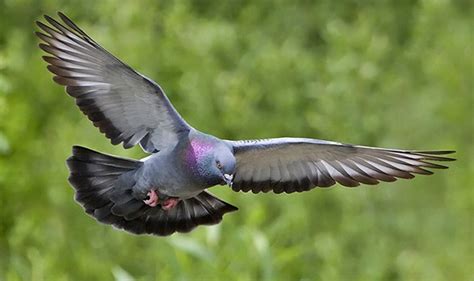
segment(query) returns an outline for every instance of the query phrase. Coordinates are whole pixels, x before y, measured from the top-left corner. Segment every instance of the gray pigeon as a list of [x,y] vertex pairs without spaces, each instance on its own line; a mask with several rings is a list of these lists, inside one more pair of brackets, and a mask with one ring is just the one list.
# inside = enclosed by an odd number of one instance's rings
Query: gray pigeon
[[414,174],[432,175],[430,168],[448,168],[434,162],[455,160],[444,156],[454,151],[413,151],[367,147],[307,138],[282,138],[236,141],[222,140],[194,129],[176,111],[159,85],[137,72],[104,49],[62,13],[58,13],[62,23],[48,16],[44,16],[49,25],[37,22],[44,33],[35,33],[43,42],[38,46],[50,55],[42,57],[48,64],[47,68],[54,74],[54,81],[66,87],[66,92],[74,98],[79,108],[114,145],[122,143],[125,149],[139,144],[150,156],[140,160],[126,159],[101,153],[79,146],[73,146],[71,157],[66,161],[70,171],[69,183],[75,188],[75,198],[84,208],[87,213],[99,221],[136,234],[170,235],[175,232],[188,232],[200,224],[218,224],[227,212],[237,211],[236,207],[217,198],[206,190],[212,186],[228,184],[234,191],[288,193],[307,191],[316,187],[328,187],[338,183],[344,186],[353,187],[361,183],[372,185],[380,181],[391,182],[399,178],[413,179]]

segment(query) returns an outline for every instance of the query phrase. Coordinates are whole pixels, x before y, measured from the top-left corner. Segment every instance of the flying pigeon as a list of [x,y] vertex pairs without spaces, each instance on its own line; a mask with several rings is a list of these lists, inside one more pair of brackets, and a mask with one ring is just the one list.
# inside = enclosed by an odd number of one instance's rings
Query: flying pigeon
[[105,154],[80,146],[73,146],[71,157],[66,160],[70,171],[69,182],[75,190],[75,198],[83,207],[87,213],[99,221],[136,234],[150,234],[165,236],[177,232],[188,232],[200,225],[218,224],[226,213],[236,211],[236,207],[212,195],[207,189],[216,185],[229,185],[234,191],[288,193],[308,191],[316,187],[328,187],[338,183],[344,186],[353,187],[361,183],[371,185],[383,182],[391,182],[399,178],[411,179],[416,174],[432,175],[431,168],[448,168],[435,162],[455,160],[444,156],[455,151],[416,151],[368,147],[308,138],[281,138],[233,141],[220,139],[199,131],[192,127],[180,116],[158,84],[137,72],[103,48],[62,13],[58,13],[62,23],[46,15],[48,25],[38,21],[37,25],[43,32],[35,32],[43,42],[39,44],[40,48],[50,55],[42,57],[48,64],[47,69],[54,74],[54,81],[65,87],[68,94],[75,99],[77,106],[114,145],[122,144],[125,149],[139,144],[149,156],[140,160],[127,159]]

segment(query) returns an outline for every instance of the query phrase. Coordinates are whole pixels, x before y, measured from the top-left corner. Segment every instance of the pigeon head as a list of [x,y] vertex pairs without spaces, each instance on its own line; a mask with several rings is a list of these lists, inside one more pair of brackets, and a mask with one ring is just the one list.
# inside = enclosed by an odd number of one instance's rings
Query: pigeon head
[[186,164],[193,175],[202,180],[209,186],[224,184],[232,185],[233,175],[235,171],[236,161],[231,149],[223,142],[213,138],[195,138],[190,141],[185,153]]
[[224,183],[230,186],[232,185],[233,176],[235,171],[236,161],[234,156],[231,150],[226,145],[220,144],[216,149],[214,155],[215,168],[217,168],[222,179]]

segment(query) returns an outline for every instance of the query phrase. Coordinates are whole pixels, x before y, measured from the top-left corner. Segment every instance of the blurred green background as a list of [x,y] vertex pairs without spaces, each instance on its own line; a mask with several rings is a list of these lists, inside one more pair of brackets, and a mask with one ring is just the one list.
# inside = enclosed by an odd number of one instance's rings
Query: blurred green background
[[[1,0],[0,5],[0,280],[352,280],[473,280],[474,243],[473,48],[473,7],[470,1],[429,0],[339,1],[67,1]],[[451,169],[430,176],[373,187],[318,189],[302,194],[287,195],[235,193],[225,186],[211,189],[220,197],[240,207],[240,211],[226,216],[220,226],[200,227],[191,233],[164,238],[132,235],[95,222],[73,200],[73,192],[68,183],[65,162],[73,144],[81,144],[107,153],[136,158],[145,156],[139,148],[128,150],[112,145],[80,112],[61,87],[53,83],[38,48],[34,22],[44,14],[54,15],[57,10],[63,11],[102,45],[131,66],[160,83],[180,113],[196,128],[223,138],[236,139],[289,136],[304,136],[365,145],[417,149],[456,149],[458,161],[450,164]]]

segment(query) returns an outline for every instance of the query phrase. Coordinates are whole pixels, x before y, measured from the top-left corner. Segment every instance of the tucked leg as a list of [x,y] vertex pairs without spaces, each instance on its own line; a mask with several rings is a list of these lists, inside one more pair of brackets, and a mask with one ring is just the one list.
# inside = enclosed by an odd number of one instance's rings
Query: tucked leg
[[152,207],[156,207],[159,203],[159,198],[155,190],[151,189],[147,194],[147,197],[148,199],[142,201],[146,204]]
[[167,211],[173,208],[179,203],[180,199],[175,197],[169,197],[161,203],[161,206],[163,210]]

